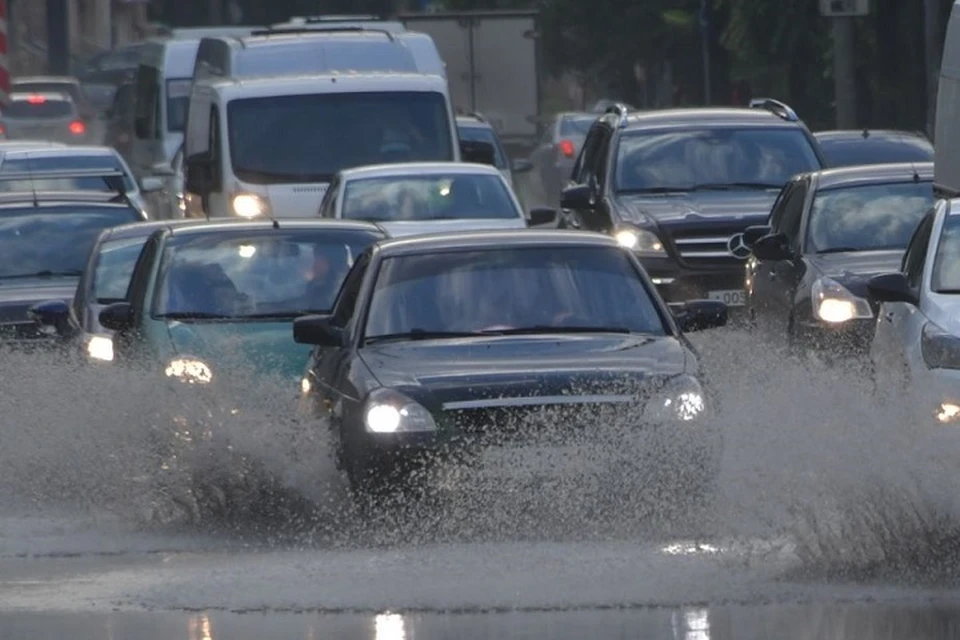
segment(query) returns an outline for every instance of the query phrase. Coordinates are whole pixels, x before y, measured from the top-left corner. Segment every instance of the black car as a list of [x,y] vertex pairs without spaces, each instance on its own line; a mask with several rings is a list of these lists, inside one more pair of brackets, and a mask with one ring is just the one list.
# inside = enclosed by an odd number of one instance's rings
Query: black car
[[[682,331],[724,325],[727,307],[715,301],[690,302],[669,310],[635,257],[604,235],[554,230],[468,232],[383,240],[371,246],[354,264],[329,315],[304,316],[293,321],[295,341],[315,345],[303,384],[302,411],[330,425],[338,463],[361,496],[401,486],[438,462],[470,463],[492,449],[518,451],[549,442],[548,451],[563,450],[582,463],[596,446],[605,445],[600,472],[618,477],[632,470],[656,474],[651,483],[684,486],[693,493],[712,485],[723,442],[710,418],[712,399],[701,384],[696,354]],[[659,456],[673,447],[680,457]]]
[[71,304],[58,297],[39,303],[30,309],[30,314],[44,329],[48,329],[80,349],[90,361],[113,361],[113,351],[112,332],[99,323],[99,312],[108,305],[125,300],[135,265],[144,245],[151,234],[159,229],[204,223],[198,220],[163,220],[131,223],[106,229],[100,234],[91,250]]
[[893,130],[865,130],[842,130],[822,131],[814,134],[830,167],[913,162],[934,162],[934,147],[923,134]]
[[920,220],[934,204],[933,163],[905,163],[832,169],[795,176],[783,189],[766,224],[748,229],[743,242],[752,247],[753,256],[747,264],[745,285],[749,312],[759,331],[768,339],[795,347],[813,347],[837,355],[863,355],[874,333],[876,309],[868,300],[866,285],[871,275],[898,270],[905,249]]
[[11,193],[0,195],[0,340],[8,346],[21,343],[32,344],[38,339],[54,340],[29,313],[30,308],[42,301],[59,300],[62,306],[68,305],[73,298],[87,262],[90,251],[100,233],[107,228],[143,220],[142,212],[126,203],[110,202],[110,194],[70,193],[31,194]]
[[617,106],[594,123],[574,166],[569,184],[562,194],[560,227],[600,231],[614,236],[624,245],[634,251],[668,302],[711,297],[734,307],[744,305],[743,265],[750,251],[738,243],[744,228],[765,222],[779,190],[793,175],[823,168],[825,162],[811,133],[788,106],[766,99],[753,108],[706,108],[661,110],[632,114]]

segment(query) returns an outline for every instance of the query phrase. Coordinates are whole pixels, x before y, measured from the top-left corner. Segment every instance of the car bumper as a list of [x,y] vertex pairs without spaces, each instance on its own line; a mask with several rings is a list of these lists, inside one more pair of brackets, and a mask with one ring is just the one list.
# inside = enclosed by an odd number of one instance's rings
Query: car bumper
[[858,360],[867,356],[875,333],[875,319],[852,320],[838,325],[830,324],[812,319],[797,321],[791,338],[793,346],[829,355],[834,360]]
[[708,267],[694,268],[682,265],[670,258],[641,258],[641,262],[661,294],[668,303],[677,303],[697,299],[716,299],[724,302],[733,310],[744,307],[746,302],[745,291],[745,265],[728,266],[713,268]]

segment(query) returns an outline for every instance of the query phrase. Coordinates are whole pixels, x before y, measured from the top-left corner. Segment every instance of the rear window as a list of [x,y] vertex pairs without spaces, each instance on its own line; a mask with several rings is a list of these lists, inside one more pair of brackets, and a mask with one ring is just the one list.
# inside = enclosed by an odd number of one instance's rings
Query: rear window
[[66,93],[76,102],[82,101],[84,97],[81,87],[75,83],[41,82],[25,82],[21,83],[15,82],[12,85],[12,90],[16,92],[31,93]]
[[596,119],[595,117],[583,116],[576,116],[574,117],[564,117],[560,123],[560,135],[563,137],[574,135],[586,136],[591,126]]
[[7,108],[2,111],[2,116],[6,118],[22,118],[26,119],[35,118],[44,119],[67,118],[74,114],[73,104],[69,101],[44,99],[45,100],[13,100]]
[[933,147],[927,140],[905,137],[901,139],[853,139],[819,140],[820,145],[829,166],[833,167],[911,162],[931,162],[935,159]]

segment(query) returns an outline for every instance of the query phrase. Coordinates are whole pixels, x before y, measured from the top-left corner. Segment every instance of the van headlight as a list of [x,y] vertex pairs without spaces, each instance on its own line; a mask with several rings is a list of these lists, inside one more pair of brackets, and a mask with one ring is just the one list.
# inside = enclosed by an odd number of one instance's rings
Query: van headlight
[[270,211],[269,203],[265,198],[257,194],[239,194],[233,197],[232,204],[233,210],[236,215],[243,218],[252,218],[269,215]]
[[392,389],[380,388],[370,393],[366,402],[364,410],[364,421],[367,432],[380,434],[401,433],[420,433],[436,431],[436,424],[430,412],[416,401],[401,393]]
[[647,421],[659,423],[673,421],[691,422],[700,418],[705,414],[707,408],[705,394],[701,384],[696,378],[690,375],[681,375],[669,381],[646,403],[644,416]]
[[868,301],[863,298],[856,296],[838,282],[828,277],[821,277],[812,284],[811,298],[815,318],[831,324],[840,324],[855,319],[868,319],[873,318],[873,313]]
[[201,360],[193,358],[176,358],[169,362],[165,369],[166,376],[188,384],[209,384],[212,380],[212,372],[209,366]]
[[665,255],[665,250],[662,242],[654,232],[647,230],[634,227],[622,227],[614,232],[614,237],[620,245],[628,249],[638,255],[659,256]]

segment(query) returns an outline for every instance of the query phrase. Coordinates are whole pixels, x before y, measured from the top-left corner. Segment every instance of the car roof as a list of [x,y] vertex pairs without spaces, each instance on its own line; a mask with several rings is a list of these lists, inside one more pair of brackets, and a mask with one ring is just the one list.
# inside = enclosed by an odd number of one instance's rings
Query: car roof
[[498,169],[492,165],[461,162],[412,162],[410,163],[395,163],[363,166],[349,169],[341,170],[340,175],[343,180],[362,178],[419,175],[425,172],[470,175],[501,175]]
[[871,130],[867,129],[859,130],[828,130],[815,132],[814,136],[820,141],[853,140],[867,140],[876,138],[880,138],[886,140],[899,141],[906,137],[911,143],[920,140],[929,142],[928,138],[921,132],[885,129]]
[[439,233],[385,239],[377,243],[380,252],[384,257],[421,254],[442,251],[454,251],[478,249],[557,247],[607,247],[616,248],[620,246],[611,236],[594,232],[564,230],[518,229],[503,230],[466,231]]
[[115,158],[119,159],[119,155],[112,147],[93,145],[65,145],[63,146],[53,146],[33,148],[13,149],[4,153],[3,156],[27,156],[36,158],[41,157],[60,157],[67,156],[71,157],[86,156],[98,156]]
[[402,72],[380,71],[359,73],[331,71],[294,75],[282,75],[211,79],[210,85],[231,97],[258,97],[330,93],[339,93],[381,90],[389,91],[395,88],[401,88],[413,91],[434,92],[443,91],[446,87],[446,80],[438,75],[414,72]]
[[[20,191],[0,192],[0,205],[7,204],[32,204],[36,201],[42,204],[95,204],[99,203],[110,204],[118,195],[115,191],[86,190],[47,190],[45,191]],[[129,206],[124,203],[115,203],[124,206]]]
[[456,119],[458,125],[464,125],[480,127],[492,128],[491,124],[480,116],[472,114],[457,114]]
[[247,221],[249,220],[209,221],[200,225],[184,225],[172,229],[172,234],[178,236],[199,234],[230,230],[259,230],[276,228],[280,230],[303,230],[318,229],[368,231],[386,236],[386,232],[379,226],[370,222],[323,218],[309,219],[295,219],[282,219],[275,221],[267,220]]
[[45,199],[41,197],[36,202],[36,206],[31,196],[27,193],[25,198],[6,201],[0,200],[0,209],[27,208],[43,209],[48,208],[74,207],[79,206],[86,208],[122,209],[133,210],[129,204],[118,202],[111,202],[108,200],[79,200],[60,198],[55,198]]
[[68,93],[60,92],[42,91],[44,92],[12,91],[9,97],[9,101],[27,101],[31,98],[39,97],[47,101],[56,101],[73,102],[72,98]]
[[826,169],[808,174],[817,177],[819,189],[843,186],[853,186],[859,184],[872,184],[914,180],[915,176],[919,176],[919,181],[932,182],[934,178],[934,162],[907,162],[899,163],[851,166]]
[[141,237],[146,238],[158,229],[165,228],[172,228],[194,224],[201,225],[208,223],[207,219],[176,219],[174,220],[152,220],[130,223],[116,226],[105,230],[101,236],[101,240],[116,239],[124,239]]
[[[705,127],[717,126],[794,127],[800,126],[800,122],[787,120],[766,109],[741,107],[720,108],[714,107],[701,107],[699,108],[684,108],[662,109],[639,112],[628,112],[626,116],[627,130],[662,127],[686,126]],[[610,114],[595,114],[598,118]]]
[[17,84],[28,83],[51,83],[74,84],[80,84],[79,80],[75,77],[71,76],[58,76],[52,75],[48,76],[40,75],[35,76],[21,76],[11,80],[11,85],[16,86]]

